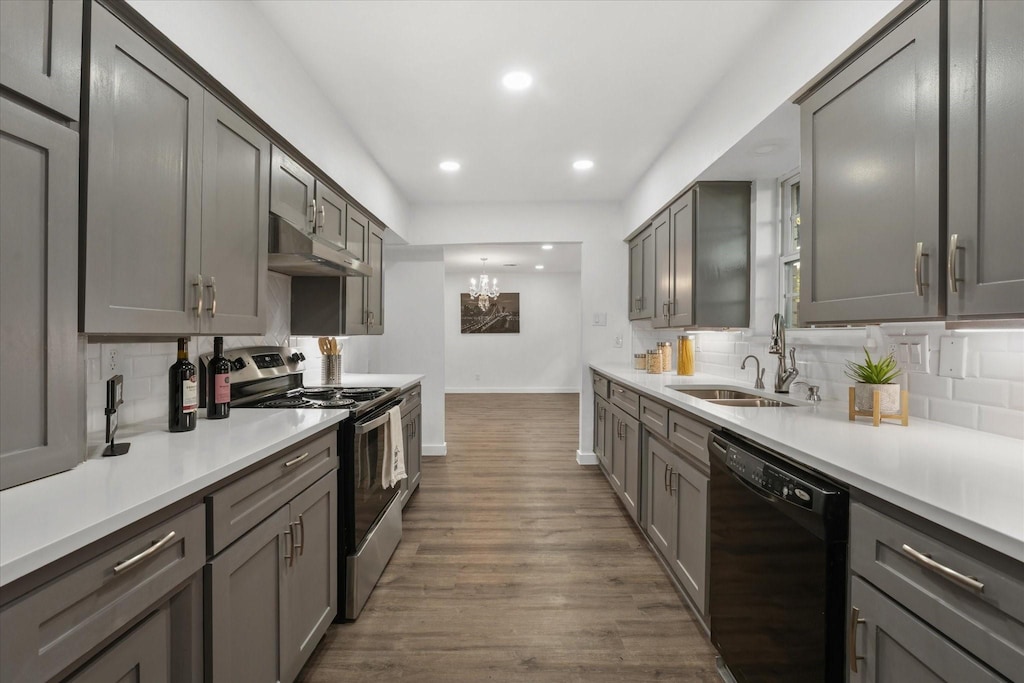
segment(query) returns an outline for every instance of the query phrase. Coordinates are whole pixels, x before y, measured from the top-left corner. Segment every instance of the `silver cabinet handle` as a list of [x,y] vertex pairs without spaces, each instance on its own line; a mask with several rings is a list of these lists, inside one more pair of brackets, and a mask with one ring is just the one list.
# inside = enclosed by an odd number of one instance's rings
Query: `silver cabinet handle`
[[981,594],[984,590],[984,584],[973,577],[962,574],[932,559],[930,555],[920,552],[904,543],[901,549],[916,563],[967,589]]
[[296,543],[295,548],[297,551],[299,556],[303,556],[304,540],[304,523],[302,514],[298,514],[298,520],[297,525],[299,533],[300,540]]
[[669,480],[671,469],[666,463],[664,467],[663,482],[664,488],[667,492],[670,487]]
[[669,483],[670,483],[669,491],[670,495],[674,497],[674,495],[678,490],[678,485],[672,486],[677,483],[676,477],[681,475],[671,470]]
[[206,287],[211,290],[211,303],[208,309],[211,318],[215,318],[217,305],[217,294],[215,277],[211,276]]
[[284,463],[285,468],[291,467],[305,460],[309,457],[310,453],[307,451],[301,455],[291,460]]
[[957,277],[956,271],[957,257],[957,252],[964,250],[964,247],[958,245],[958,234],[951,234],[949,242],[949,246],[947,258],[947,273],[949,288],[952,293],[959,293],[958,283],[964,282],[964,278]]
[[290,522],[284,534],[286,538],[286,542],[284,555],[284,559],[288,561],[288,566],[292,566],[294,563],[294,542],[292,525]]
[[195,313],[195,318],[201,318],[203,310],[203,300],[204,282],[202,274],[197,274],[193,287],[196,291],[196,299],[197,297],[196,305],[193,309]]
[[310,205],[311,212],[311,217],[310,221],[312,226],[312,232],[315,233],[317,232],[317,208],[316,201],[315,197]]
[[168,534],[143,551],[131,558],[115,565],[113,569],[114,574],[119,574],[128,570],[138,565],[148,558],[154,555],[171,543],[171,542],[177,535],[175,531],[170,531]]
[[323,232],[326,223],[325,216],[325,208],[322,204],[319,209],[320,223],[320,231]]
[[929,256],[924,250],[924,242],[917,242],[915,248],[914,273],[914,279],[915,295],[924,297],[924,288],[929,285],[922,280],[923,260]]
[[849,663],[851,672],[858,673],[858,667],[857,662],[866,658],[856,654],[856,648],[857,644],[856,631],[858,625],[866,623],[866,620],[860,618],[860,612],[858,607],[851,607],[851,620],[848,634],[849,642],[848,640]]

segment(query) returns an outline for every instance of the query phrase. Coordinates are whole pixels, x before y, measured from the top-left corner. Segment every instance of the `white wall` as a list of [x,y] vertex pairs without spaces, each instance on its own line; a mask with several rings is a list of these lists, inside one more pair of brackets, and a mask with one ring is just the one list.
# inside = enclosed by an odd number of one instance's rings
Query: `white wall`
[[283,43],[264,15],[249,2],[234,0],[129,0],[131,5],[276,130],[300,150],[400,236],[405,234],[408,209],[406,201],[292,53]]
[[760,32],[738,65],[722,78],[717,88],[707,95],[700,106],[681,125],[679,133],[640,180],[626,200],[623,235],[632,231],[746,134],[828,65],[896,5],[898,0],[831,0],[827,2],[788,2],[775,14],[775,21]]
[[375,345],[371,365],[376,372],[399,373],[421,373],[425,375],[422,385],[422,439],[424,455],[442,455],[446,454],[444,399],[446,375],[444,316],[444,270],[443,251],[439,248],[396,247],[385,250],[385,332],[382,337],[360,339]]
[[451,272],[445,279],[444,310],[446,389],[447,393],[499,392],[522,393],[574,393],[580,390],[580,273],[523,274],[511,275],[503,273],[501,277],[501,292],[518,292],[520,296],[520,334],[462,334],[460,328],[460,295],[468,290],[468,274]]

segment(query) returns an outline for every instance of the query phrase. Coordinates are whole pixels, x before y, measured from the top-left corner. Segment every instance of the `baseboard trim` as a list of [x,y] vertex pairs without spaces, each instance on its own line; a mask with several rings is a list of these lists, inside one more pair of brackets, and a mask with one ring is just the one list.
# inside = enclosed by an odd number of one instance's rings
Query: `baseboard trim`
[[599,463],[598,459],[595,453],[591,452],[583,452],[577,449],[576,454],[576,460],[579,465],[598,465]]
[[489,393],[519,393],[532,394],[555,393],[570,393],[568,394],[580,393],[580,387],[453,387],[444,389],[446,394],[466,394]]
[[445,442],[439,444],[424,444],[422,447],[421,452],[423,456],[432,456],[430,457],[446,456],[447,452],[447,443]]

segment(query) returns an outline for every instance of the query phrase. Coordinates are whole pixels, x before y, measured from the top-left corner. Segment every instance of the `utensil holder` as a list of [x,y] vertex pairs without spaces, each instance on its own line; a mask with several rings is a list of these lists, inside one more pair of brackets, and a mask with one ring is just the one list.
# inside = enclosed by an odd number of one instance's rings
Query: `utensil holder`
[[323,385],[332,385],[341,383],[342,373],[342,353],[326,355],[322,355],[322,364],[321,381]]

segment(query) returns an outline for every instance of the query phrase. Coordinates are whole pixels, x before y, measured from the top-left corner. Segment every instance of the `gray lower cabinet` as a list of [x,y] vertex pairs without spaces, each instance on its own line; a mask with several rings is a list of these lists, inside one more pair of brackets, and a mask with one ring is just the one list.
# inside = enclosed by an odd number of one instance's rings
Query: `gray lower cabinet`
[[647,437],[647,469],[645,487],[647,513],[644,527],[648,537],[670,566],[671,570],[702,616],[706,613],[708,603],[707,584],[708,544],[708,495],[709,473],[706,466],[684,451],[676,451],[656,438]]
[[[294,679],[337,613],[337,473],[333,469],[267,516],[259,516],[260,521],[206,564],[207,678],[212,681],[290,682]],[[266,467],[247,476],[256,478],[254,486],[245,486],[251,500],[277,500],[278,492],[291,489],[272,486],[266,477]],[[286,469],[306,463],[317,448],[301,447],[289,452],[284,464],[276,460],[267,467],[279,467],[283,477]],[[227,528],[217,520],[233,514],[232,508],[211,506],[211,529]],[[242,509],[265,509],[269,506],[246,504]]]
[[868,584],[856,576],[851,581],[850,603],[855,612],[851,619],[851,626],[856,632],[850,636],[850,683],[882,683],[888,681],[911,681],[917,683],[999,683],[1006,680]]
[[945,288],[941,278],[945,247],[940,241],[941,104],[940,1],[926,2],[799,102],[801,110],[802,257],[800,323],[812,323],[933,318],[942,315]]
[[[133,680],[181,683],[202,680],[202,586],[199,573],[205,559],[205,513],[199,504],[143,532],[132,535],[96,557],[69,568],[56,579],[0,607],[0,679],[8,683],[62,680],[71,673],[75,681],[118,680],[127,672],[136,676]],[[159,624],[146,626],[155,617]]]
[[401,483],[401,502],[403,509],[420,483],[422,471],[422,438],[421,434],[422,412],[420,397],[420,387],[418,385],[405,394],[406,404],[402,410],[403,447],[407,477]]
[[608,477],[611,471],[610,435],[611,427],[611,407],[606,399],[595,395],[594,412],[594,451],[600,466]]
[[656,218],[651,226],[654,236],[654,306],[652,324],[656,327],[741,327],[749,324],[750,244],[750,217],[751,187],[749,182],[705,181],[696,184]]
[[1024,312],[1024,200],[1024,82],[1024,3],[993,0],[949,2],[949,73],[950,85],[948,139],[948,228],[946,280],[947,312],[950,316],[970,317],[1019,315]]
[[611,413],[612,425],[611,440],[611,477],[612,485],[626,509],[635,522],[639,520],[640,466],[640,436],[638,420],[617,408],[612,408]]
[[[74,467],[84,456],[84,439],[78,435],[76,416],[85,408],[79,404],[80,362],[77,349],[78,187],[78,159],[79,137],[76,132],[0,96],[0,265],[0,377],[4,377],[0,390],[0,490]],[[11,11],[2,3],[3,13]]]
[[654,236],[653,229],[649,226],[629,242],[629,290],[630,294],[629,311],[629,320],[652,318],[654,302]]
[[38,0],[4,0],[0,5],[0,85],[13,90],[69,120],[79,120],[80,114],[83,0],[61,0],[57,2],[45,2]]
[[315,231],[316,216],[314,196],[315,182],[313,175],[289,157],[280,148],[273,146],[272,151],[270,210],[296,227],[308,232]]
[[92,10],[89,94],[87,203],[84,240],[82,331],[88,334],[178,335],[196,333],[258,334],[263,332],[268,221],[269,144],[258,132],[210,95],[193,79],[98,3]]

